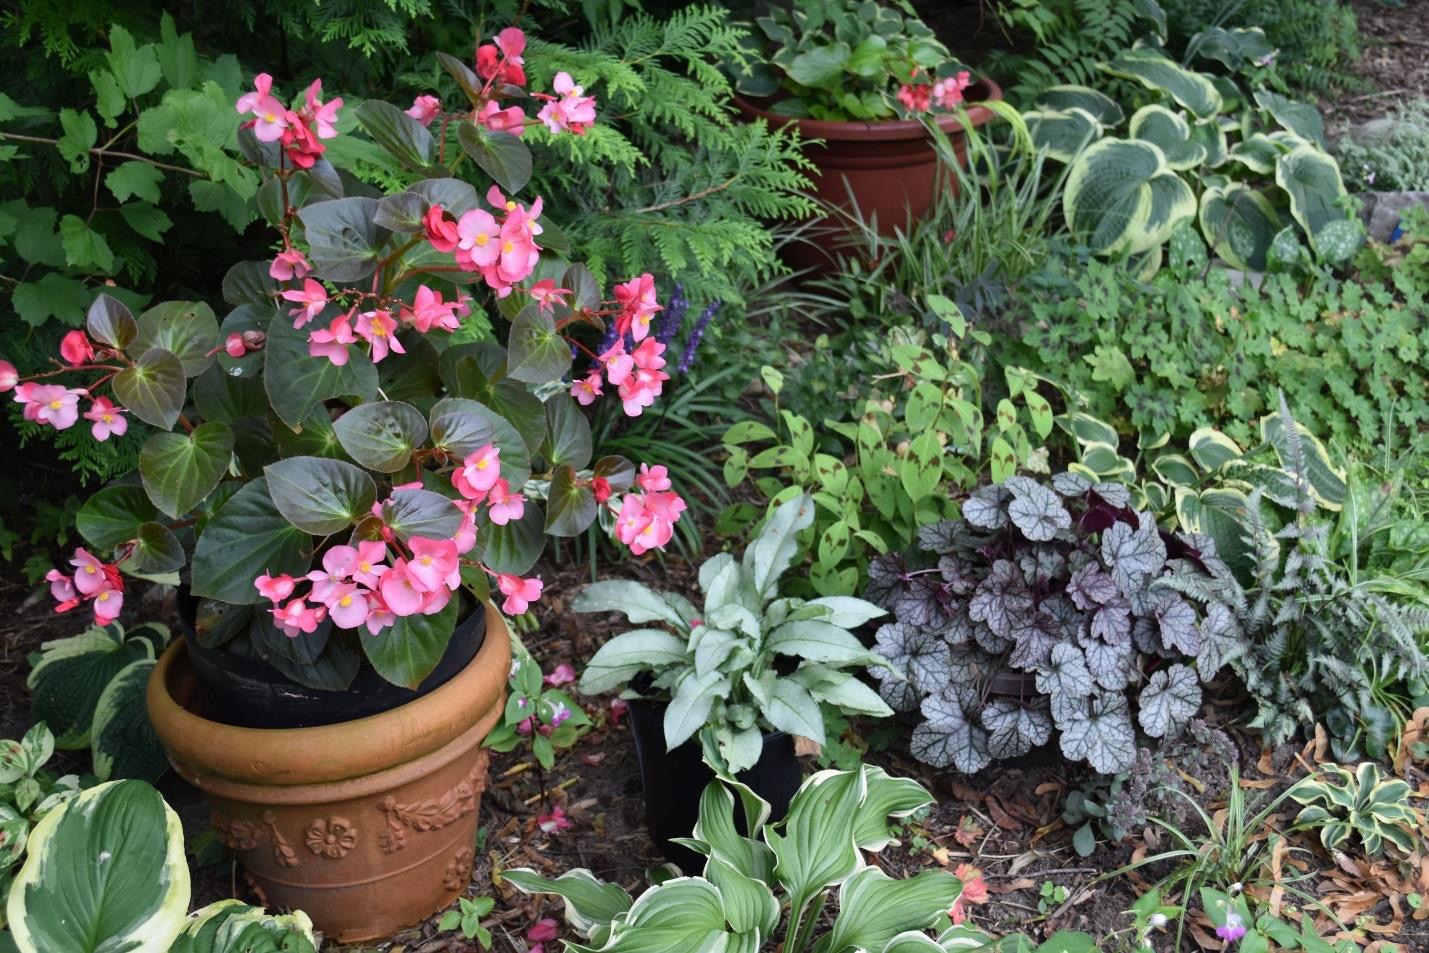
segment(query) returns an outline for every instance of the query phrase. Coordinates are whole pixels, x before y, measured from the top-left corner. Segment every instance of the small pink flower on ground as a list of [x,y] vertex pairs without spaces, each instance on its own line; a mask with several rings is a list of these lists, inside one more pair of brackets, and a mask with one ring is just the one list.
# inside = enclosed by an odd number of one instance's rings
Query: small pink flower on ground
[[557,804],[550,813],[539,814],[537,818],[537,825],[540,830],[548,834],[555,834],[572,828],[573,824],[567,816],[563,808]]
[[954,872],[956,877],[962,882],[962,892],[949,911],[950,918],[955,925],[960,925],[967,919],[969,906],[986,903],[989,896],[987,885],[982,870],[965,863],[958,865]]
[[438,97],[428,94],[416,96],[411,107],[405,111],[407,115],[412,117],[425,127],[429,126],[441,111],[441,104]]
[[549,720],[549,727],[553,729],[558,727],[572,716],[571,710],[564,703],[556,702],[553,706],[551,716]]
[[65,362],[73,366],[89,363],[94,357],[94,349],[85,332],[81,330],[72,330],[63,336],[59,349],[61,355]]
[[1228,944],[1232,944],[1243,938],[1247,934],[1247,929],[1241,916],[1236,911],[1228,911],[1224,925],[1215,928],[1216,935]]
[[92,423],[91,432],[95,439],[101,442],[106,441],[110,435],[121,436],[127,432],[127,420],[124,409],[113,404],[107,397],[101,396],[95,398],[83,416]]
[[225,352],[231,357],[236,359],[243,357],[247,349],[242,334],[233,331],[226,339],[224,347]]
[[278,253],[270,265],[269,275],[276,280],[283,281],[305,278],[313,269],[300,249],[288,247]]
[[486,501],[489,507],[488,517],[494,525],[504,525],[513,520],[519,520],[523,516],[525,499],[521,493],[512,493],[506,479],[498,479],[489,491]]
[[328,296],[325,287],[314,279],[306,278],[301,289],[287,289],[280,294],[282,298],[300,306],[289,310],[289,315],[295,317],[294,328],[300,328],[316,317],[328,305]]
[[622,698],[613,698],[610,703],[611,720],[613,724],[618,725],[628,712],[628,702]]
[[327,357],[334,365],[341,366],[346,364],[350,355],[349,345],[357,341],[350,324],[351,314],[343,314],[334,319],[327,329],[310,332],[308,346],[309,355],[315,357]]
[[557,287],[554,280],[547,278],[534,283],[528,290],[533,301],[544,312],[549,312],[557,305],[562,303],[563,296],[572,294],[571,289]]
[[479,448],[464,459],[462,465],[453,472],[452,478],[454,486],[462,496],[468,499],[484,500],[486,495],[500,478],[500,450],[493,444],[488,443]]
[[648,272],[614,287],[615,300],[620,304],[621,310],[616,320],[617,331],[622,335],[629,333],[636,342],[641,342],[648,336],[651,318],[663,308],[656,299],[656,292],[653,276]]
[[14,389],[18,385],[19,377],[16,368],[8,361],[0,360],[0,393],[4,393]]
[[391,353],[404,354],[405,350],[395,333],[398,325],[388,311],[378,309],[360,313],[357,318],[355,329],[356,333],[371,345],[371,358],[374,364],[380,362]]
[[459,230],[458,223],[455,219],[448,217],[440,204],[433,204],[424,216],[423,221],[426,238],[439,253],[451,253],[457,246],[459,238]]
[[549,673],[543,677],[543,681],[547,686],[558,687],[576,682],[577,674],[572,664],[563,662],[558,665]]
[[540,598],[543,587],[542,581],[534,578],[526,579],[510,574],[499,574],[497,578],[499,589],[506,597],[501,610],[509,615],[520,615],[526,612],[531,604]]
[[540,943],[548,942],[557,938],[559,934],[559,924],[554,918],[545,918],[540,920],[527,931],[526,936],[527,940]]
[[255,579],[255,586],[263,597],[276,604],[288,598],[294,590],[296,579],[284,573],[274,578],[266,573]]
[[596,401],[601,395],[603,391],[603,383],[599,371],[595,369],[588,377],[574,381],[570,389],[570,394],[582,406],[588,406]]
[[523,135],[526,122],[525,114],[519,106],[511,106],[503,109],[493,100],[488,100],[477,113],[476,121],[492,132],[505,132],[518,137]]
[[641,464],[639,473],[636,478],[636,483],[645,491],[663,491],[670,490],[672,485],[667,468],[661,464],[651,467],[646,464]]
[[69,389],[59,385],[24,383],[15,388],[15,400],[24,405],[22,414],[25,420],[52,426],[58,430],[68,429],[79,419],[78,400],[84,391],[77,389]]

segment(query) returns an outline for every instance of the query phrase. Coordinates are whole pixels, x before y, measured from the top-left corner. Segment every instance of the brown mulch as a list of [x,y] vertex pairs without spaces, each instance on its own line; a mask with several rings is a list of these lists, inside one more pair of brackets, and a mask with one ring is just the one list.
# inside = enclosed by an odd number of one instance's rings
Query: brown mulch
[[1385,6],[1376,0],[1349,0],[1358,20],[1365,55],[1349,71],[1371,83],[1371,91],[1322,100],[1320,106],[1333,135],[1348,127],[1384,116],[1395,106],[1409,99],[1429,97],[1429,0],[1405,0],[1402,7]]

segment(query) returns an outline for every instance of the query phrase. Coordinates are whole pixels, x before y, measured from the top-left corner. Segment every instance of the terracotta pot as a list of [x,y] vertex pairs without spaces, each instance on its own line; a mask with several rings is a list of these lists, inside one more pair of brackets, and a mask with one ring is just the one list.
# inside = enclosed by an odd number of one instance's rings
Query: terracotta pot
[[163,653],[148,685],[147,704],[152,723],[177,773],[205,794],[222,841],[235,851],[271,907],[304,910],[324,934],[343,943],[381,938],[419,922],[451,903],[468,885],[473,862],[480,797],[486,786],[487,752],[479,745],[501,716],[510,663],[509,637],[504,619],[489,603],[485,608],[487,637],[474,659],[452,679],[426,695],[378,715],[321,727],[269,729],[235,727],[204,718],[196,680],[180,641]]
[[[763,118],[773,129],[793,125],[804,139],[823,139],[823,144],[806,146],[806,154],[819,169],[812,177],[817,198],[849,211],[855,206],[866,221],[876,215],[880,234],[889,235],[912,219],[923,218],[932,203],[938,178],[938,158],[931,138],[921,122],[914,120],[878,122],[842,122],[783,116],[764,109],[768,102],[754,102],[735,95],[734,102],[744,119]],[[814,222],[806,237],[785,246],[785,258],[795,267],[826,268],[836,261],[835,251],[854,232],[836,216],[826,216]],[[966,163],[966,142],[962,124],[956,113],[939,117],[938,126],[948,135],[961,165]],[[1002,100],[1002,92],[998,84],[984,76],[964,93],[968,103]],[[996,114],[983,106],[971,105],[966,114],[974,128],[989,122]],[[957,180],[949,176],[950,186],[956,193]]]

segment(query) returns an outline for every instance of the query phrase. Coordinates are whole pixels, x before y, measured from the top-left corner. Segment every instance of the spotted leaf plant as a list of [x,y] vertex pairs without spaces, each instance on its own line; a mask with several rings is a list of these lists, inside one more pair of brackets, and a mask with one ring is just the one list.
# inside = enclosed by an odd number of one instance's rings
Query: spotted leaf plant
[[[853,771],[821,771],[806,780],[792,801],[785,821],[768,825],[769,805],[745,786],[727,779],[713,781],[702,794],[695,831],[684,844],[707,858],[702,875],[668,880],[632,899],[620,886],[599,881],[587,870],[577,868],[551,880],[527,868],[505,871],[504,878],[523,892],[554,894],[564,899],[567,920],[584,941],[565,941],[568,951],[687,950],[761,951],[780,934],[786,953],[876,951],[884,953],[924,953],[983,948],[989,938],[974,929],[952,926],[947,913],[962,894],[963,883],[945,869],[929,869],[907,878],[893,878],[864,860],[864,851],[876,853],[895,840],[888,819],[904,817],[933,802],[931,795],[913,780],[889,777],[881,768],[864,765]],[[746,837],[736,826],[736,808],[741,811]],[[825,917],[830,900],[836,903],[838,913]]]
[[1191,573],[1214,581],[1229,574],[1208,537],[1163,532],[1149,513],[1131,508],[1128,489],[1068,471],[1044,484],[1022,475],[975,490],[962,506],[962,518],[921,528],[916,551],[874,561],[865,595],[892,611],[895,619],[879,628],[875,645],[888,664],[871,669],[881,681],[881,695],[896,710],[922,713],[912,739],[912,753],[929,764],[974,774],[995,760],[1020,756],[1050,741],[1055,729],[1063,755],[1107,774],[1132,768],[1140,734],[1153,739],[1172,738],[1199,711],[1202,685],[1243,649],[1240,635],[1230,608],[1214,600],[1194,601],[1176,589],[1177,578]]
[[[86,327],[65,337],[55,369],[22,380],[0,360],[0,392],[12,391],[29,421],[63,430],[84,422],[97,440],[124,439],[130,415],[155,428],[142,445],[138,473],[93,493],[77,517],[87,547],[47,577],[61,612],[86,604],[102,626],[120,615],[127,576],[182,581],[197,602],[193,618],[199,643],[265,659],[283,675],[316,689],[344,689],[364,660],[391,682],[414,688],[435,668],[460,617],[495,590],[507,615],[521,615],[543,592],[532,571],[549,537],[578,536],[598,521],[638,554],[666,545],[685,506],[661,466],[641,468],[618,456],[597,457],[583,406],[606,394],[635,416],[654,403],[668,375],[650,320],[661,308],[649,273],[615,286],[609,302],[536,197],[521,196],[533,169],[521,132],[536,121],[559,135],[583,135],[596,120],[596,104],[567,73],[557,73],[551,93],[525,89],[524,34],[512,27],[478,49],[474,70],[454,57],[438,55],[461,89],[460,104],[424,94],[408,109],[371,99],[342,114],[343,99],[324,97],[321,80],[283,100],[266,73],[237,102],[239,144],[260,179],[258,205],[277,234],[273,260],[236,264],[222,282],[225,315],[206,302],[164,302],[136,316],[118,300],[101,294],[88,312]],[[400,187],[385,195],[352,194],[327,159],[329,150],[359,152]]]
[[761,755],[763,734],[774,729],[822,743],[826,742],[821,703],[845,712],[882,717],[892,710],[848,669],[881,662],[848,630],[885,614],[884,609],[860,599],[842,596],[805,599],[779,596],[779,579],[802,553],[798,535],[813,524],[814,504],[807,494],[778,505],[740,560],[725,552],[704,562],[698,574],[705,601],[701,609],[678,594],[654,591],[635,582],[609,581],[588,585],[571,604],[580,612],[623,612],[632,624],[658,623],[660,627],[639,628],[611,638],[593,656],[579,682],[580,691],[593,694],[624,688],[628,696],[667,699],[663,725],[667,747],[673,750],[708,726],[713,734],[715,752],[731,772],[752,767]]

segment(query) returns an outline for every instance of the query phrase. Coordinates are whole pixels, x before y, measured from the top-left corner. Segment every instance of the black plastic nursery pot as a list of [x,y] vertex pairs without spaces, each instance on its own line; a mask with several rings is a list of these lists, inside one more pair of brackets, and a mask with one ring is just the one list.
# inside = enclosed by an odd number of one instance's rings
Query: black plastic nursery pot
[[413,690],[386,681],[364,659],[350,685],[346,690],[334,691],[311,688],[294,681],[262,659],[201,645],[193,629],[197,603],[186,590],[180,590],[179,611],[187,654],[203,698],[205,718],[239,727],[271,729],[306,728],[337,724],[386,712],[425,696],[452,679],[474,659],[486,637],[486,616],[479,605],[459,620],[438,666]]
[[[705,859],[690,849],[671,842],[673,838],[690,837],[697,820],[700,795],[715,776],[702,759],[699,743],[689,741],[672,751],[667,750],[663,726],[665,703],[638,699],[630,702],[629,710],[644,795],[647,828],[653,841],[662,854],[688,874],[701,871]],[[782,820],[802,780],[802,764],[796,756],[793,737],[782,732],[764,734],[762,754],[753,767],[735,776],[771,805],[770,822]],[[743,816],[737,809],[736,821],[743,830]]]

